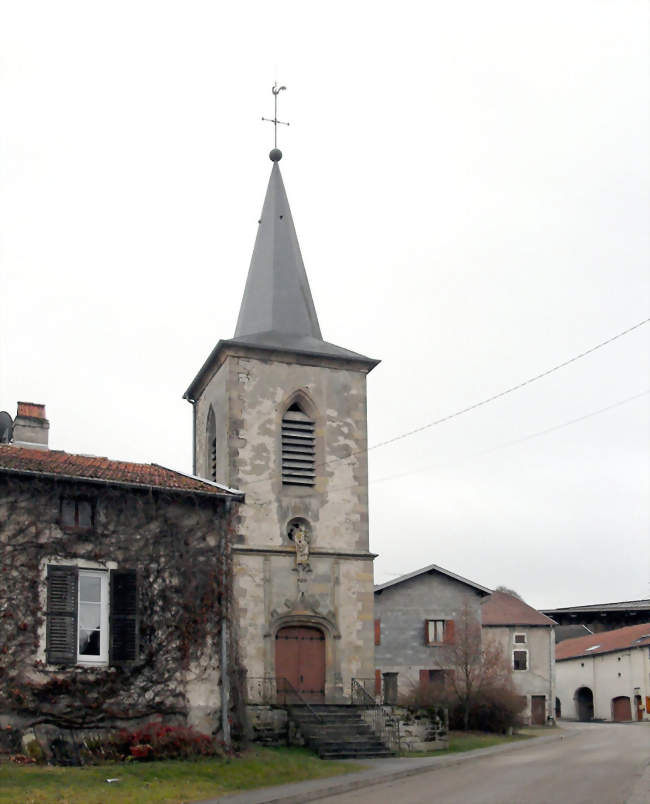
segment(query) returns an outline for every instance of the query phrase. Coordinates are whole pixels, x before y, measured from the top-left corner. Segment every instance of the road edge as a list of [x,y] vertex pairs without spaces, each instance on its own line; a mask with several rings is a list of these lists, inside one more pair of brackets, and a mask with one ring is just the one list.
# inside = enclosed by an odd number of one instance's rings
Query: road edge
[[[276,788],[263,788],[196,802],[193,804],[306,804],[332,796],[374,786],[447,767],[457,765],[474,759],[521,749],[532,744],[539,745],[570,738],[581,733],[580,728],[564,732],[540,737],[534,737],[516,742],[452,754],[415,759],[405,761],[419,764],[401,768],[373,768],[348,775],[294,783]],[[298,792],[297,786],[303,788]],[[304,789],[310,785],[312,789]]]

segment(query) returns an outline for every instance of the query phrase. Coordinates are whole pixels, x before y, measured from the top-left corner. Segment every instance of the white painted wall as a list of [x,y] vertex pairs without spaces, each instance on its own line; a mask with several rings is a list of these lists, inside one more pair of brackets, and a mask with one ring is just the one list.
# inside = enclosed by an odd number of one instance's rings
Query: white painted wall
[[636,719],[634,699],[635,695],[641,695],[643,706],[643,720],[650,720],[650,715],[646,710],[646,696],[650,696],[650,647],[646,646],[637,647],[610,653],[564,660],[556,662],[557,694],[561,701],[562,717],[568,719],[577,719],[577,710],[575,700],[576,691],[581,687],[588,687],[592,690],[594,698],[594,719],[612,720],[612,699],[619,696],[630,697],[633,718]]

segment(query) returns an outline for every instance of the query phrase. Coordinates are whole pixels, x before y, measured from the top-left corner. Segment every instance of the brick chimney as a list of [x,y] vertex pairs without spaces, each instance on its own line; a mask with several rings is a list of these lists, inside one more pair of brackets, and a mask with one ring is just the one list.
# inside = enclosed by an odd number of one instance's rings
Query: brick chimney
[[45,416],[45,405],[18,401],[17,406],[17,414],[13,424],[13,445],[36,449],[48,449],[48,442],[49,422]]

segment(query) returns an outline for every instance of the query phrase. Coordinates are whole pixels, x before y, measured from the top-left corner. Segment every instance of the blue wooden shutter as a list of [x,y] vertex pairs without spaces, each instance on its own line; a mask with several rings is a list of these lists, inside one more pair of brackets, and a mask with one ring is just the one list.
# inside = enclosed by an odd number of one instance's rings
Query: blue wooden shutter
[[111,664],[119,664],[137,661],[139,648],[139,629],[137,596],[138,598],[137,570],[111,570],[110,575],[110,644],[109,659]]
[[77,659],[77,610],[78,588],[78,572],[76,567],[52,565],[47,566],[46,656],[48,664],[75,664]]

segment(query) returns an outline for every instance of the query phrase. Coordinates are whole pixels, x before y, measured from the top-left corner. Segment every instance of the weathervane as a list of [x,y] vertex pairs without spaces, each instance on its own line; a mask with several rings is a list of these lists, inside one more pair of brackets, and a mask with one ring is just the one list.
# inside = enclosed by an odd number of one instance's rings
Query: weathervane
[[277,80],[272,88],[272,92],[274,96],[274,117],[273,119],[262,117],[262,121],[270,122],[274,124],[274,148],[271,152],[270,157],[273,161],[279,161],[282,155],[277,146],[277,125],[284,125],[289,126],[289,123],[278,120],[277,115],[277,110],[278,96],[281,91],[286,90],[285,86],[278,87]]

